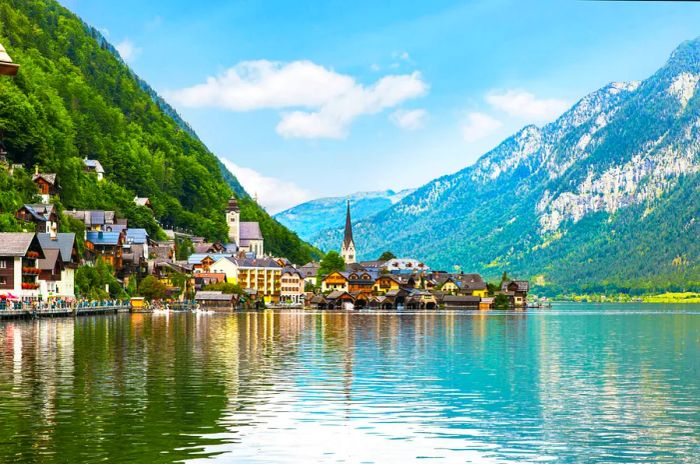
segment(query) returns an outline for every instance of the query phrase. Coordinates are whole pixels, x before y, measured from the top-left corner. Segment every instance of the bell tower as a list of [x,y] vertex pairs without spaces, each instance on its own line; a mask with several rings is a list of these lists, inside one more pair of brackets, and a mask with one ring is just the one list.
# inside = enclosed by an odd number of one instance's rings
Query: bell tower
[[345,226],[344,239],[341,248],[341,254],[346,264],[351,264],[356,263],[356,251],[353,237],[351,220],[350,209],[350,203],[348,199],[347,206],[346,219]]
[[231,197],[228,202],[226,213],[226,220],[228,225],[229,231],[228,236],[230,243],[234,243],[238,246],[240,246],[240,209],[238,205],[237,200],[233,197]]

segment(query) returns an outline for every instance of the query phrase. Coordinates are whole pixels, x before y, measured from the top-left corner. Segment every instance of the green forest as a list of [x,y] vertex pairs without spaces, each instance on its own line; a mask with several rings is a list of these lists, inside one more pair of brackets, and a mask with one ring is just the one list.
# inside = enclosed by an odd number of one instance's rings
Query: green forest
[[[266,251],[303,264],[318,256],[319,252],[273,219],[248,196],[234,177],[163,100],[130,70],[101,35],[53,0],[8,0],[0,3],[0,41],[20,67],[17,77],[0,79],[0,136],[11,163],[23,163],[26,171],[10,178],[5,172],[0,173],[0,231],[17,230],[12,213],[24,202],[35,201],[30,179],[34,169],[57,173],[60,185],[59,209],[109,209],[128,219],[131,227],[145,227],[153,237],[162,236],[161,228],[176,228],[214,240],[225,240],[227,233],[224,212],[228,198],[234,194],[240,199],[242,220],[259,221],[265,238]],[[98,159],[107,173],[102,183],[83,171],[83,158]],[[150,198],[154,211],[134,205],[134,196]]]

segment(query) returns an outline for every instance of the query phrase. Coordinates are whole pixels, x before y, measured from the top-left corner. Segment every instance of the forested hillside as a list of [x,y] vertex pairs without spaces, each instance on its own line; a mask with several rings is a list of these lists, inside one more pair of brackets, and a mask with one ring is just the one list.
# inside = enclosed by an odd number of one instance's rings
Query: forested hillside
[[[527,126],[462,171],[432,181],[392,207],[356,224],[354,237],[361,257],[372,258],[385,249],[426,260],[431,266],[448,269],[455,265],[493,277],[506,270],[512,275],[531,278],[538,291],[554,294],[570,292],[644,293],[668,290],[700,290],[700,116],[700,39],[681,44],[663,67],[643,82],[613,83],[583,98],[557,120],[543,127]],[[316,243],[323,247],[338,243],[340,231],[330,231]]]
[[[131,225],[157,233],[159,226],[181,228],[211,239],[225,239],[227,232],[223,211],[233,190],[241,200],[243,220],[259,220],[266,239],[266,250],[300,263],[310,260],[317,252],[274,220],[251,200],[234,177],[163,100],[128,68],[101,35],[53,0],[1,0],[0,5],[0,41],[21,68],[17,77],[0,79],[0,131],[11,162],[24,164],[29,171],[38,165],[43,172],[57,172],[60,183],[60,207],[114,209],[129,219]],[[21,202],[30,200],[27,192],[15,184],[22,181],[3,178],[0,183],[12,187],[0,195],[0,228],[9,229],[14,227],[11,213]],[[99,160],[106,170],[106,181],[98,183],[82,171],[84,157]],[[132,203],[134,196],[150,197],[156,216]]]

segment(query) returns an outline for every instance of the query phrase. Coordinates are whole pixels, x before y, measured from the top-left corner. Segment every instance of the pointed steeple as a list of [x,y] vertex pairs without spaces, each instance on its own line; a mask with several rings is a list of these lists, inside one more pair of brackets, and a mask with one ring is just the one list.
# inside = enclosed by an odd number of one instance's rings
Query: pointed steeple
[[347,207],[346,218],[345,226],[344,239],[343,243],[346,248],[352,243],[354,244],[352,229],[350,210],[350,203],[348,199],[347,203]]

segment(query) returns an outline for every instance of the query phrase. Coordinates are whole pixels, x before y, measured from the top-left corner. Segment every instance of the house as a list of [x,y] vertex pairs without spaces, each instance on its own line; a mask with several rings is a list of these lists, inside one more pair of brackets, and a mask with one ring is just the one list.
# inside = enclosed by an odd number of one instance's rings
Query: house
[[39,284],[38,279],[40,271],[37,261],[46,258],[35,233],[29,233],[0,233],[0,295],[11,296],[22,298],[28,297],[35,298],[39,296]]
[[349,281],[346,273],[336,271],[329,274],[323,278],[321,285],[321,291],[324,293],[332,291],[340,290],[345,291],[349,291]]
[[210,266],[211,272],[225,274],[225,281],[234,284],[238,282],[238,265],[237,261],[234,257],[228,256],[223,256]]
[[328,306],[328,301],[325,296],[326,295],[321,294],[317,294],[308,300],[308,306],[314,309],[326,309]]
[[320,263],[316,262],[310,262],[302,266],[298,269],[301,273],[304,278],[305,282],[315,286],[317,285],[317,278],[318,272],[320,268]]
[[59,217],[53,204],[24,204],[15,214],[15,218],[24,223],[33,223],[33,229],[38,233],[51,233],[52,231],[57,232],[59,227]]
[[98,160],[93,160],[86,158],[83,160],[84,166],[84,171],[88,173],[95,173],[98,181],[102,181],[104,176],[105,172],[101,164]]
[[511,281],[506,281],[501,284],[501,292],[508,296],[512,307],[525,307],[527,304],[527,294],[529,291],[529,281],[523,280],[509,280]]
[[221,273],[205,272],[201,272],[192,275],[192,279],[193,287],[197,290],[201,290],[209,285],[211,285],[223,282],[226,280],[226,275]]
[[258,298],[262,298],[267,303],[279,303],[280,293],[282,269],[273,258],[243,258],[237,260],[238,266],[238,284],[245,289],[249,288],[257,291]]
[[91,231],[86,232],[85,248],[87,253],[93,261],[99,258],[112,266],[116,272],[121,272],[123,265],[123,247],[125,239],[125,233],[123,230],[119,232]]
[[225,309],[234,310],[237,302],[237,296],[233,294],[225,294],[220,291],[197,291],[194,298],[197,303],[204,308],[217,309]]
[[373,292],[373,288],[378,274],[375,272],[360,271],[362,272],[351,272],[347,273],[348,285],[348,290],[350,293],[361,292],[366,292],[370,293]]
[[132,229],[130,228],[126,230],[125,251],[129,250],[137,256],[140,260],[147,260],[150,254],[149,249],[149,235],[145,228],[136,228]]
[[0,43],[0,74],[5,75],[14,76],[18,73],[19,65],[13,62],[11,58],[2,45]]
[[49,203],[51,196],[58,194],[58,190],[57,175],[54,173],[39,173],[37,167],[36,171],[31,180],[37,185],[42,202],[43,203]]
[[149,198],[147,197],[134,197],[134,203],[138,206],[147,207],[152,209],[152,205]]
[[297,270],[291,267],[284,267],[280,279],[280,301],[295,304],[303,304],[305,295],[305,282],[301,273]]
[[400,289],[400,282],[396,276],[388,274],[377,276],[374,285],[373,290],[376,295],[384,295],[388,292],[398,290]]
[[[40,259],[40,290],[43,295],[71,298],[75,298],[75,272],[80,263],[80,258],[74,233],[40,233],[36,235],[43,250],[48,260],[43,262]],[[56,267],[59,263],[51,263],[55,251],[58,251],[57,261],[61,263],[58,274]],[[48,274],[49,269],[52,269],[52,275]]]
[[384,263],[381,269],[393,274],[411,274],[417,272],[427,272],[431,269],[425,264],[419,260],[408,258],[395,258]]
[[[191,288],[191,285],[188,286],[188,280],[187,275],[190,271],[186,266],[159,258],[155,258],[153,265],[152,274],[162,283],[166,286],[167,297],[172,298],[180,294],[184,297],[188,287]],[[182,285],[186,288],[181,288]]]
[[64,214],[82,222],[85,225],[86,231],[103,231],[114,232],[126,228],[128,224],[126,219],[117,219],[115,211],[93,210],[74,210],[70,211],[64,211]]
[[227,253],[194,253],[187,258],[187,263],[193,267],[193,272],[210,272],[211,266],[220,259],[224,257],[232,257],[232,255]]
[[477,296],[481,298],[487,297],[488,293],[487,285],[480,274],[460,274],[456,276],[460,289],[460,294],[471,296]]

